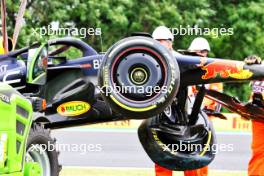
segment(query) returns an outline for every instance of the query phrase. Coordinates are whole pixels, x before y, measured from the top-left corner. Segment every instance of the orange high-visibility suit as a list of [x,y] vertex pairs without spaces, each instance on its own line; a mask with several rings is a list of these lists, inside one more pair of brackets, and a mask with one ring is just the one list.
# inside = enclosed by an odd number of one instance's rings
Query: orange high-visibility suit
[[248,166],[248,175],[251,176],[264,176],[264,140],[263,136],[264,132],[264,122],[252,121],[252,147],[251,145],[252,151],[252,156]]
[[[208,166],[205,166],[205,167],[198,169],[194,170],[190,170],[184,171],[184,176],[207,176],[208,174]],[[219,109],[220,111],[220,105],[213,101],[207,98],[205,98],[203,102],[202,108],[204,108],[218,111]],[[172,176],[173,174],[173,172],[156,164],[155,165],[155,172],[156,176]],[[211,90],[215,90],[221,92],[223,91],[223,84],[221,83],[212,83],[214,84],[209,84],[205,85],[206,88]],[[188,92],[188,96],[190,97],[195,97],[195,95],[197,92],[197,90],[195,86],[193,86],[189,88]],[[191,99],[191,101],[193,101],[192,98]]]
[[[199,169],[187,171],[184,171],[184,175],[187,176],[207,176],[208,174],[208,168],[207,166]],[[172,176],[173,174],[173,172],[172,171],[167,169],[155,164],[155,170],[156,176]]]
[[[252,124],[252,147],[251,145],[252,151],[252,157],[249,163],[248,168],[248,175],[251,176],[264,176],[264,136],[263,138],[264,130],[264,122],[254,121],[253,119]],[[262,95],[262,103],[260,106],[264,108],[264,81],[256,81],[252,83],[252,89],[253,94],[257,94]],[[253,101],[254,103],[254,98]]]

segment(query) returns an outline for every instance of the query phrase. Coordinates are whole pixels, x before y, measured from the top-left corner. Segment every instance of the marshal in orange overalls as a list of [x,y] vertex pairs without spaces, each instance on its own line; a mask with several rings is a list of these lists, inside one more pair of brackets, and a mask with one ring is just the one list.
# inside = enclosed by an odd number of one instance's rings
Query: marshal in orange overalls
[[[249,163],[248,168],[248,175],[251,176],[264,176],[264,136],[263,138],[264,132],[264,122],[260,122],[252,120],[252,147],[251,145],[252,150],[252,157]],[[256,81],[252,83],[252,89],[253,94],[258,94],[262,95],[262,101],[264,101],[264,81]],[[262,108],[264,103],[264,102],[262,102]]]

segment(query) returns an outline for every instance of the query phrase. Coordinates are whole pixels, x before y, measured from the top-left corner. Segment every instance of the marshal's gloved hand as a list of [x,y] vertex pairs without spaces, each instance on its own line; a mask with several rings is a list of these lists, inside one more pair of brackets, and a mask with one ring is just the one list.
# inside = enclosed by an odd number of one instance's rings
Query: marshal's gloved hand
[[246,57],[244,60],[245,63],[249,65],[256,64],[261,64],[262,60],[259,56],[253,55]]

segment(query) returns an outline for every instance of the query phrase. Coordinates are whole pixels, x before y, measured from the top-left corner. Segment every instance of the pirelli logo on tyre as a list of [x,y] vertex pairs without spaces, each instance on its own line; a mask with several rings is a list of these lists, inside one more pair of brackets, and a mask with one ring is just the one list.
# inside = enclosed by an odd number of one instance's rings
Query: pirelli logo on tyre
[[86,103],[88,102],[78,101],[70,101],[72,102],[68,102],[64,103],[57,107],[57,111],[60,115],[65,116],[77,116],[85,113],[89,111],[91,108],[90,104]]
[[108,66],[104,66],[106,67],[103,67],[103,84],[104,86],[108,86],[109,84],[109,79],[108,81],[109,76],[109,72],[108,71],[109,67]]

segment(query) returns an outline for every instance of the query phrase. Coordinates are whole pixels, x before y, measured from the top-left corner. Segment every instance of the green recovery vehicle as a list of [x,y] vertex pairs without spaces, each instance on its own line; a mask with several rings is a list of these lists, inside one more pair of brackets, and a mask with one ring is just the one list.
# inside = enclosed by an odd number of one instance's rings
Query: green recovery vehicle
[[31,128],[33,111],[31,102],[10,86],[5,83],[0,83],[0,175],[7,176],[40,176],[42,171],[39,164],[35,162],[25,162],[26,145],[28,136]]
[[[1,60],[4,64],[8,64],[12,72],[15,72],[17,68],[20,69],[20,74],[25,76],[25,82],[31,89],[27,92],[18,92],[16,87],[10,86],[9,80],[0,82],[0,175],[7,176],[54,176],[53,172],[54,168],[58,169],[57,158],[57,152],[55,151],[48,152],[44,150],[42,145],[49,143],[53,144],[55,141],[51,138],[48,130],[41,127],[41,125],[37,123],[33,123],[34,118],[33,117],[35,113],[40,112],[45,109],[45,100],[39,97],[37,93],[32,93],[32,87],[36,87],[41,88],[46,82],[46,76],[47,72],[45,64],[47,59],[46,53],[47,49],[47,45],[36,45],[28,49],[28,58],[26,66],[21,68],[17,66],[18,62],[14,62],[12,58],[2,58]],[[5,56],[0,54],[0,58]],[[15,79],[12,75],[10,78]],[[20,82],[24,80],[21,79]]]

